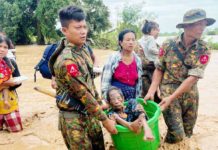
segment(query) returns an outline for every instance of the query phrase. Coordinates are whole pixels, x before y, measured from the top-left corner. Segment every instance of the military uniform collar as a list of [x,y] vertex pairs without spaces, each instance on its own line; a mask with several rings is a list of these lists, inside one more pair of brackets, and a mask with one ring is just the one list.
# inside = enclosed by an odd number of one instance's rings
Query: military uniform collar
[[[176,41],[177,45],[178,45],[184,49],[184,50],[188,50],[187,49],[185,46],[184,45],[183,39],[184,33],[184,32],[181,34],[180,35],[177,39]],[[192,43],[192,44],[188,49],[193,49],[193,48],[196,49],[198,47],[199,43],[200,40],[196,40],[196,41]]]
[[84,49],[86,45],[85,44],[80,48],[72,43],[70,43],[66,38],[64,42],[65,47],[68,47],[72,50],[78,52],[82,49]]

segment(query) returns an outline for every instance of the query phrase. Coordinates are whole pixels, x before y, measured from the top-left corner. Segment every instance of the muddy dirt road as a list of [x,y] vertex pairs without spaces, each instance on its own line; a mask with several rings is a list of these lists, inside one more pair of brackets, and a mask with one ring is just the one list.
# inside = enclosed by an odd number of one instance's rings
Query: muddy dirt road
[[[55,99],[32,90],[34,86],[41,86],[46,87],[51,90],[49,80],[42,79],[39,73],[37,75],[37,81],[35,84],[33,79],[34,67],[41,57],[44,47],[45,46],[32,46],[17,46],[17,60],[21,73],[29,78],[18,90],[20,102],[20,110],[24,127],[24,131],[17,133],[9,133],[6,131],[0,131],[0,150],[66,150],[60,133],[57,128],[57,119],[58,111],[55,104]],[[178,150],[176,149],[184,150],[188,149],[199,150],[213,150],[218,149],[218,108],[217,110],[218,102],[218,52],[213,50],[212,58],[210,63],[206,70],[204,79],[199,81],[200,100],[199,111],[199,115],[194,132],[194,136],[190,139],[175,145],[162,144],[160,150]],[[113,51],[105,50],[94,50],[102,65],[107,60],[108,56]],[[166,129],[162,116],[160,119],[160,128],[162,137],[166,134]],[[99,91],[100,88],[100,78],[96,78],[95,82]],[[106,136],[107,150],[110,144],[110,141],[107,133]]]

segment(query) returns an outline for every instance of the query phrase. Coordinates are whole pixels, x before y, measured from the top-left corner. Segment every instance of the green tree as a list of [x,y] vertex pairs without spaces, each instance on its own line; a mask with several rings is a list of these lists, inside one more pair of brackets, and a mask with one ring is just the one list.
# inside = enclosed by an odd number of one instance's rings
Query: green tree
[[109,17],[109,13],[108,8],[104,5],[102,0],[83,0],[84,3],[81,3],[80,7],[81,6],[85,10],[87,17],[87,22],[90,30],[88,36],[92,38],[94,36],[99,36],[97,35],[103,31],[107,30],[110,26]]
[[215,29],[207,29],[206,32],[207,35],[218,35],[218,28],[213,28]]
[[0,22],[1,22],[0,26],[1,30],[5,31],[11,38],[12,36],[14,41],[15,39],[15,42],[18,38],[18,34],[19,35],[17,31],[19,28],[19,21],[22,17],[21,12],[19,8],[13,1],[9,2],[8,2],[4,0],[0,0]]
[[129,3],[125,4],[125,5],[122,11],[120,17],[121,15],[121,20],[118,25],[118,31],[120,31],[127,28],[132,29],[135,31],[138,37],[142,35],[141,31],[141,27],[144,22],[145,18],[146,19],[152,20],[156,18],[155,14],[151,12],[149,13],[142,9],[145,8],[146,2],[144,1],[139,2],[141,3],[132,4],[130,5]]
[[57,13],[59,9],[72,3],[72,4],[76,1],[68,0],[61,1],[59,0],[39,0],[38,3],[37,7],[35,11],[35,15],[37,24],[36,29],[37,27],[37,43],[40,44],[44,44],[46,40],[49,43],[56,41],[58,38],[59,40],[59,36],[57,32],[56,26],[58,17],[58,13]]
[[36,30],[34,24],[35,24],[33,16],[34,11],[36,7],[36,0],[21,0],[23,1],[17,0],[0,0],[1,5],[0,6],[0,12],[4,12],[0,14],[1,29],[6,32],[6,33],[15,43],[20,44],[27,44],[31,43],[31,37],[34,33]]
[[141,1],[140,3],[131,4],[127,3],[124,5],[123,9],[119,15],[120,16],[120,20],[117,25],[115,29],[102,33],[95,39],[95,46],[99,48],[103,48],[108,49],[108,48],[116,50],[118,45],[117,39],[119,39],[117,37],[120,31],[124,29],[131,29],[135,31],[137,36],[138,37],[142,36],[141,27],[145,19],[153,20],[154,19],[157,17],[154,13],[151,12],[149,13],[142,9],[145,8],[145,1]]
[[108,18],[109,14],[107,7],[103,4],[102,0],[66,0],[62,1],[58,0],[21,0],[23,1],[17,0],[0,0],[0,12],[5,12],[0,14],[0,29],[6,32],[8,36],[12,38],[15,43],[22,44],[27,44],[35,41],[39,44],[44,44],[47,42],[51,42],[55,41],[60,38],[60,35],[56,28],[56,25],[58,21],[58,10],[63,7],[72,4],[79,6],[84,9],[87,15],[87,21],[90,28],[89,36],[93,37],[102,31],[106,30],[110,26]]
[[59,9],[65,6],[72,4],[74,4],[82,8],[86,12],[87,18],[87,22],[90,30],[88,35],[92,38],[93,37],[102,31],[106,30],[110,25],[109,22],[108,17],[109,19],[109,13],[107,7],[103,4],[102,0],[67,0],[63,1],[57,0],[41,0],[39,4],[38,5],[36,12],[36,17],[38,21],[39,23],[40,21],[39,29],[42,33],[45,38],[49,41],[53,39],[57,40],[59,38],[55,25],[56,25],[58,21],[58,17],[57,13]]
[[122,20],[123,23],[128,24],[134,25],[138,25],[142,17],[141,16],[141,6],[137,4],[133,5],[129,5],[127,3],[124,7],[124,8],[121,14]]
[[37,6],[37,0],[25,0],[19,1],[21,0],[15,0],[15,2],[14,2],[18,7],[21,12],[22,17],[21,18],[19,21],[18,25],[19,27],[17,32],[18,32],[17,40],[16,43],[21,44],[28,44],[32,43],[33,39],[32,39],[36,32],[37,32],[36,25],[37,24],[36,19],[34,16],[35,10]]

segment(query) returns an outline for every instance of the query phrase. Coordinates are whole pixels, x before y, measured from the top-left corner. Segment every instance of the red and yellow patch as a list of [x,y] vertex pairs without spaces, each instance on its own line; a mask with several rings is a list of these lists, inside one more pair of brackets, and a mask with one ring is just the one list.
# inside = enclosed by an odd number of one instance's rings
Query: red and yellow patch
[[209,56],[204,54],[205,55],[201,55],[200,58],[200,63],[202,64],[206,64],[208,62],[209,58]]
[[67,72],[73,77],[74,77],[78,76],[79,72],[78,67],[76,64],[69,64],[65,67],[67,68]]

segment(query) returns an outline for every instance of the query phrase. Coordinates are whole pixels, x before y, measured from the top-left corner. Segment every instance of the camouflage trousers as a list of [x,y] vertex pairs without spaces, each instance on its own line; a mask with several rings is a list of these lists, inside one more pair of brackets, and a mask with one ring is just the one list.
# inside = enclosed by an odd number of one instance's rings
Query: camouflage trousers
[[101,129],[100,122],[94,118],[89,117],[91,116],[86,116],[74,111],[72,112],[66,112],[60,111],[59,116],[59,128],[61,131],[66,145],[69,150],[104,150],[104,143],[102,131]]
[[[175,143],[183,140],[184,136],[189,137],[193,134],[193,129],[196,122],[198,109],[198,103],[199,97],[197,87],[195,84],[190,91],[181,95],[177,99],[172,102],[168,108],[164,111],[163,112],[164,119],[166,124],[168,128],[167,134],[165,140],[166,142],[171,143]],[[180,85],[173,84],[169,85],[161,85],[161,93],[163,98],[168,96],[172,94],[179,86]]]

